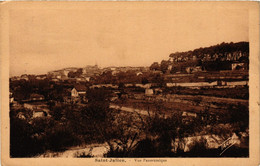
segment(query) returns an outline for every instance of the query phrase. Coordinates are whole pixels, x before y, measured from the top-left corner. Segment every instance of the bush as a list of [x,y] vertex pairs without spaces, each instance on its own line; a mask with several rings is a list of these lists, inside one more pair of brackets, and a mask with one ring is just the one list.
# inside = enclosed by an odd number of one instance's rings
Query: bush
[[54,151],[62,151],[71,146],[74,146],[80,144],[80,141],[77,136],[74,135],[73,131],[71,131],[65,128],[65,127],[60,126],[56,126],[51,130],[53,131],[47,131],[46,134],[46,144],[48,149]]
[[140,141],[139,141],[136,148],[134,150],[131,155],[133,155],[130,157],[158,157],[157,151],[157,147],[155,147],[155,142],[148,138],[145,139]]
[[86,153],[87,152],[83,152],[81,153],[77,153],[73,156],[79,158],[90,158],[94,156],[90,153],[92,152]]
[[10,119],[10,156],[13,157],[28,157],[36,155],[43,152],[44,148],[40,145],[42,145],[42,143],[33,137],[32,138],[33,134],[32,126],[25,120],[24,120],[17,118],[14,118]]
[[190,145],[189,146],[190,149],[189,154],[193,156],[202,156],[207,155],[207,140],[201,137],[201,138],[194,140],[192,144]]

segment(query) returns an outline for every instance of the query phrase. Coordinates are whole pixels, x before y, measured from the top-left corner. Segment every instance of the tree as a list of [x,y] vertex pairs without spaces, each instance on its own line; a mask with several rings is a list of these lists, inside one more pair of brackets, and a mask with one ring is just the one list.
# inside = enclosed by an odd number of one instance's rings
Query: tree
[[68,77],[73,78],[79,77],[81,74],[82,76],[83,70],[84,69],[80,68],[75,72],[71,71],[68,73]]
[[75,78],[76,76],[76,74],[72,71],[71,70],[68,74],[68,77],[71,78]]
[[55,106],[54,108],[53,106],[50,112],[51,115],[54,119],[59,121],[61,119],[62,115],[62,107],[58,106]]
[[160,70],[160,66],[158,62],[155,62],[150,66],[150,70]]
[[141,83],[144,84],[145,84],[149,83],[148,79],[146,77],[142,77]]
[[161,61],[160,70],[164,73],[166,73],[167,69],[168,71],[169,62],[165,60],[163,60]]
[[81,68],[79,68],[76,72],[78,76],[82,74],[83,73],[83,69]]

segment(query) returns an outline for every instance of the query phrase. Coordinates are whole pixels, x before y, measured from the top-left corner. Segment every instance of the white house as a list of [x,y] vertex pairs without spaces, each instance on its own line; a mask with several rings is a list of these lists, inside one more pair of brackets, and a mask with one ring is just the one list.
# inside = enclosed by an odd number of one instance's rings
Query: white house
[[169,65],[168,68],[169,72],[171,69],[172,71],[173,65]]
[[145,95],[153,95],[154,93],[153,89],[151,89],[147,88],[146,90],[145,88]]
[[47,112],[46,112],[42,110],[34,110],[33,113],[33,118],[44,117],[48,116]]
[[86,90],[87,90],[85,86],[83,85],[75,85],[75,86],[71,91],[71,97],[79,97],[81,95],[85,95],[86,94]]
[[89,82],[90,81],[90,77],[85,77],[85,80]]

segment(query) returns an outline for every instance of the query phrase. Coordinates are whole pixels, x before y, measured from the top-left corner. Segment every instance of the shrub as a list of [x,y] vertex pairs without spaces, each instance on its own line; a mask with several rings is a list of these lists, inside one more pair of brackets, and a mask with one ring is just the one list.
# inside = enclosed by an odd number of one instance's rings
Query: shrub
[[81,158],[90,158],[94,156],[91,154],[91,149],[88,153],[84,152],[79,153],[77,152],[74,156],[74,157]]
[[79,138],[75,135],[73,131],[72,131],[68,128],[65,125],[65,127],[58,125],[57,125],[47,131],[46,132],[46,145],[49,150],[56,151],[62,151],[66,149],[67,147],[74,146],[80,144],[80,142]]
[[189,151],[190,154],[194,156],[198,156],[205,155],[205,153],[207,150],[207,140],[201,137],[201,138],[193,140],[193,143],[190,145],[189,146],[190,150]]
[[17,118],[11,118],[10,121],[10,156],[13,157],[28,157],[33,156],[37,154],[42,153],[44,149],[43,148],[41,142],[36,139],[33,136],[32,138],[33,133],[32,126],[25,120],[24,120]]

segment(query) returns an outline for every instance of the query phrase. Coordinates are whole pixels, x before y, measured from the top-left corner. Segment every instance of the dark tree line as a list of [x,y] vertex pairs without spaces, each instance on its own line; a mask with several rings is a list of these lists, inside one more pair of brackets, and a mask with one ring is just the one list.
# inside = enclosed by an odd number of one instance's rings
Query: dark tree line
[[190,56],[194,55],[198,57],[198,58],[202,58],[199,56],[203,56],[205,54],[211,54],[209,55],[218,54],[222,54],[234,52],[238,51],[245,52],[249,53],[249,42],[240,42],[236,43],[230,42],[232,43],[227,43],[223,42],[223,43],[216,45],[208,47],[200,48],[196,49],[192,51],[182,52],[178,52],[170,54],[170,57],[179,56]]
[[[186,68],[188,67],[192,67],[201,66],[203,70],[212,71],[227,70],[231,70],[231,65],[234,60],[232,60],[232,57],[237,61],[242,62],[248,63],[249,59],[249,42],[227,43],[223,43],[216,45],[208,47],[200,48],[184,52],[176,52],[169,55],[169,57],[178,59],[177,62],[171,62],[167,60],[162,60],[161,63],[155,62],[150,66],[150,70],[157,70],[161,71],[165,74],[168,70],[171,73],[182,72],[186,72]],[[237,58],[239,59],[237,59],[233,57],[238,56],[241,52],[244,56]],[[230,60],[229,61],[226,55],[231,54]],[[172,65],[171,68],[167,68],[171,65]],[[215,54],[218,55],[214,57]]]

